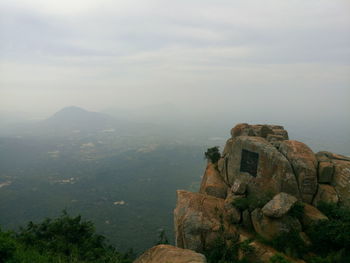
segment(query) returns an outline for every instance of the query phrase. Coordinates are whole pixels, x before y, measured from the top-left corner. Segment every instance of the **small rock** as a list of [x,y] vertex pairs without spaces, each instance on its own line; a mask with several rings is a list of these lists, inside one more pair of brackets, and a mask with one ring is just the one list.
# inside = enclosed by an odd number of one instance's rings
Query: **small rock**
[[278,194],[262,208],[262,211],[265,216],[276,218],[280,218],[286,214],[297,201],[297,200],[298,199],[293,196],[282,192]]
[[247,186],[248,185],[244,182],[241,182],[243,181],[237,179],[237,180],[234,181],[234,183],[231,188],[232,193],[234,193],[236,195],[241,195],[245,194]]

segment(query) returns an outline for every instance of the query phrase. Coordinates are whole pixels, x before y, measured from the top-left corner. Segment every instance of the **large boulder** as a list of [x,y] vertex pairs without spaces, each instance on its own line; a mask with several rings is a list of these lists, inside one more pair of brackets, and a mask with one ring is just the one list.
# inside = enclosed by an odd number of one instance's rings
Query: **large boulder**
[[303,201],[307,203],[311,203],[314,196],[316,194],[318,181],[317,180],[317,167],[318,163],[315,155],[309,147],[303,143],[296,141],[290,141],[283,141],[280,145],[279,149],[285,156],[288,159],[292,166],[298,181],[301,196]]
[[177,204],[174,213],[175,237],[177,247],[189,249],[199,252],[202,252],[212,247],[218,238],[223,238],[229,240],[234,239],[238,237],[237,231],[230,221],[230,215],[225,212],[225,200],[211,196],[198,193],[193,193],[182,190],[177,190]]
[[217,169],[216,170],[216,165],[209,162],[208,162],[206,170],[201,183],[200,189],[199,193],[211,195],[216,197],[225,199],[226,198],[227,190],[227,186],[221,177]]
[[276,218],[280,218],[289,212],[293,205],[297,202],[297,198],[286,193],[282,192],[278,194],[262,208],[262,211],[265,216]]
[[286,192],[298,198],[300,196],[297,182],[291,166],[287,158],[263,138],[259,137],[245,136],[239,136],[231,140],[229,145],[226,145],[226,154],[224,168],[222,171],[221,175],[229,186],[232,186],[236,180],[247,183],[247,192],[258,197],[264,197],[267,193],[270,195],[274,195],[280,192]]
[[197,253],[191,250],[185,249],[180,248],[169,245],[158,245],[148,250],[133,262],[136,263],[207,263],[206,259],[204,255]]
[[293,230],[294,231],[301,232],[302,228],[300,222],[296,218],[286,215],[281,218],[273,218],[266,216],[262,213],[261,209],[256,209],[251,213],[251,217],[255,232],[257,233],[267,240],[271,240],[280,235],[284,233],[287,233]]
[[319,184],[318,189],[318,190],[314,199],[313,202],[314,205],[317,206],[322,202],[327,203],[338,203],[339,199],[338,195],[334,187],[330,185],[323,184]]

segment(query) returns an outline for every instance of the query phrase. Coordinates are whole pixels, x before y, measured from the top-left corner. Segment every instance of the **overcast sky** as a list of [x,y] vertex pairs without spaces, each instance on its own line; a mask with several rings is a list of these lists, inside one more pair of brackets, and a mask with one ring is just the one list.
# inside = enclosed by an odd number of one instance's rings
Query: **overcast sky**
[[0,111],[20,111],[49,114],[67,105],[75,105],[98,111],[110,108],[144,107],[148,105],[169,103],[177,107],[199,111],[205,108],[218,108],[225,110],[254,112],[258,114],[279,111],[287,116],[294,115],[299,116],[306,112],[327,116],[350,115],[350,1],[346,0],[226,0],[179,0],[173,1],[157,0],[0,0]]

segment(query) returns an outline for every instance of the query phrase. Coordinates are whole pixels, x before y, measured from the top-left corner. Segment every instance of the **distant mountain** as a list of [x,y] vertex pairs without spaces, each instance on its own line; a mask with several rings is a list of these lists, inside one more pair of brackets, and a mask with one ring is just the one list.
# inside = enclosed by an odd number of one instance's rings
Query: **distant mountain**
[[116,118],[104,113],[95,112],[89,111],[79,107],[71,106],[70,107],[66,107],[58,111],[48,118],[34,123],[24,123],[9,126],[0,130],[0,136],[5,136],[16,137],[20,136],[59,137],[82,136],[105,133],[114,133],[118,135],[130,135],[143,134],[153,129],[154,131],[154,125],[129,121],[125,117],[124,119]]
[[115,128],[119,126],[116,120],[112,117],[106,114],[95,112],[91,112],[81,108],[73,106],[62,109],[47,119],[38,123],[38,127],[47,130],[45,131],[60,132],[92,132],[107,129],[111,129]]

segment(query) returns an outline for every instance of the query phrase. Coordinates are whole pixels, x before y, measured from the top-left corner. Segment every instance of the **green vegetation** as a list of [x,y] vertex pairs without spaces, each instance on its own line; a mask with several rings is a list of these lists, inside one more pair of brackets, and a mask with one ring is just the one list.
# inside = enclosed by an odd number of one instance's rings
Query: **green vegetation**
[[290,261],[286,259],[283,255],[279,254],[276,254],[270,258],[269,262],[272,263],[291,263]]
[[215,163],[219,162],[218,161],[221,157],[220,151],[219,150],[219,146],[214,146],[216,147],[208,148],[204,155],[206,159],[210,161],[215,164]]
[[318,207],[321,212],[328,216],[329,220],[325,220],[319,221],[314,224],[308,229],[307,233],[311,240],[313,245],[312,248],[316,254],[323,257],[319,259],[314,259],[313,263],[324,262],[343,263],[350,262],[350,209],[335,204],[322,203]]
[[243,211],[248,209],[251,213],[254,209],[259,208],[261,208],[268,202],[272,199],[273,195],[272,193],[267,193],[266,195],[259,197],[256,196],[251,194],[248,194],[246,197],[238,198],[233,201],[233,205],[240,210]]
[[236,262],[238,251],[237,252],[237,247],[232,245],[231,246],[227,246],[226,240],[222,237],[218,237],[215,241],[214,245],[208,250],[204,253],[207,259],[208,263],[232,263]]
[[169,241],[167,237],[164,229],[160,229],[159,232],[158,239],[156,243],[156,245],[165,244],[169,244]]
[[285,233],[282,234],[273,239],[271,242],[267,242],[273,247],[277,250],[282,252],[290,256],[295,258],[299,258],[303,256],[307,251],[307,247],[303,240],[301,238],[299,232],[295,231],[292,230],[292,231]]
[[[234,237],[227,238],[225,234],[225,227],[223,221],[223,215],[219,215],[221,221],[220,230],[219,234],[214,243],[210,245],[210,249],[207,249],[204,253],[206,257],[208,263],[247,263],[249,262],[246,257],[250,255],[254,252],[254,248],[250,244],[251,240],[247,240],[243,242],[239,243],[238,240],[238,235]],[[242,254],[243,258],[239,260],[239,250]],[[214,208],[217,214],[219,212],[218,208]]]
[[93,223],[89,221],[82,221],[81,216],[73,217],[69,216],[65,210],[60,217],[54,219],[46,218],[43,222],[36,224],[30,221],[25,228],[21,228],[18,233],[4,232],[0,231],[0,263],[25,263],[29,262],[46,263],[66,263],[70,262],[83,263],[95,262],[112,263],[132,263],[132,252],[124,254],[118,252],[111,246],[107,244],[103,236],[95,233],[95,229]]
[[[205,252],[206,257],[208,263],[247,263],[252,262],[247,259],[255,252],[254,247],[250,245],[252,240],[247,240],[243,242],[239,243],[235,240],[226,240],[222,237],[218,237],[215,242],[211,249]],[[242,259],[239,259],[239,251],[241,254]]]
[[[300,236],[298,232],[294,231],[280,235],[268,242],[260,238],[261,241],[290,256],[303,259],[309,263],[346,263],[350,262],[350,209],[335,204],[323,203],[317,208],[322,212],[330,219],[318,221],[306,230],[306,233],[311,240],[312,246],[307,246]],[[290,215],[300,218],[303,212],[302,205],[298,204],[291,209]],[[289,261],[272,261],[275,262],[287,262]],[[276,260],[280,256],[276,256]]]
[[302,202],[298,201],[293,205],[293,206],[288,213],[289,215],[298,219],[301,220],[304,214],[304,204]]

